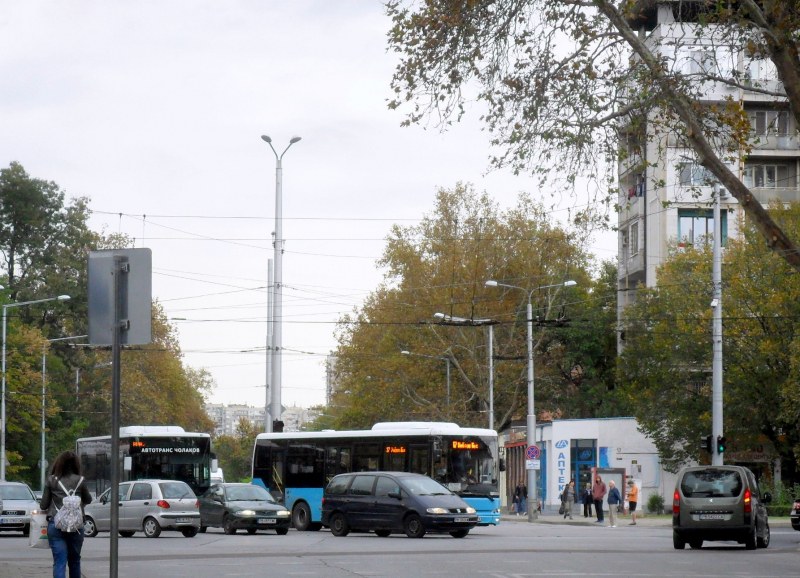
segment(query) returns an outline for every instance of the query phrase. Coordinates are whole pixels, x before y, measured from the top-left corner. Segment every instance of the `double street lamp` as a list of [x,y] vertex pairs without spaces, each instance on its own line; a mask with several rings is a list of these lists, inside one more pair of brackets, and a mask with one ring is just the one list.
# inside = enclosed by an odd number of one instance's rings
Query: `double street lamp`
[[70,299],[70,295],[59,295],[61,296],[35,300],[3,304],[2,325],[2,389],[0,405],[0,421],[2,421],[0,429],[0,481],[6,481],[6,433],[7,429],[6,416],[6,353],[7,319],[7,311],[9,308],[18,307],[53,301],[61,301]]
[[[527,438],[526,442],[528,448],[536,446],[535,434],[536,422],[534,400],[534,362],[532,294],[541,289],[557,287],[568,287],[576,285],[576,281],[570,280],[561,283],[536,287],[530,290],[519,286],[503,283],[493,280],[489,280],[484,284],[489,287],[503,287],[520,290],[527,294],[527,307],[526,311],[527,329],[527,393],[528,397],[526,431]],[[536,469],[529,468],[527,482],[529,497],[527,504],[527,516],[529,522],[533,522],[538,516],[538,498]]]
[[279,154],[273,146],[271,137],[262,134],[261,139],[267,143],[275,156],[276,162],[275,224],[274,257],[274,269],[272,317],[270,321],[273,328],[271,348],[271,395],[270,410],[271,424],[280,419],[282,411],[281,399],[282,361],[281,355],[282,341],[282,265],[283,245],[284,241],[282,231],[282,158],[291,146],[302,139],[298,136],[292,137],[284,150]]
[[42,346],[42,381],[41,404],[41,449],[40,472],[40,488],[43,493],[44,487],[46,475],[46,445],[45,441],[46,417],[46,356],[49,343],[87,338],[89,335],[81,335],[68,337],[48,339]]

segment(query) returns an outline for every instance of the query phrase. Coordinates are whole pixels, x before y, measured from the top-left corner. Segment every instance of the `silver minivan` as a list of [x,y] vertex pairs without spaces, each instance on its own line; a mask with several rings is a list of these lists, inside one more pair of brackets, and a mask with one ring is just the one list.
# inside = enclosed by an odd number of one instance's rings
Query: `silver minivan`
[[[146,537],[155,538],[159,536],[162,530],[178,530],[186,537],[193,537],[198,533],[200,526],[199,500],[186,482],[172,480],[137,480],[119,484],[119,534],[123,537],[131,537],[138,531],[142,531]],[[92,537],[103,531],[111,531],[109,488],[95,501],[85,507],[84,531],[86,536]]]
[[701,548],[704,541],[734,541],[745,545],[746,549],[767,548],[770,541],[770,531],[766,506],[772,499],[769,493],[760,494],[755,475],[746,467],[729,465],[709,466],[686,467],[679,472],[673,498],[673,541],[675,549],[684,549],[687,543],[694,549]]

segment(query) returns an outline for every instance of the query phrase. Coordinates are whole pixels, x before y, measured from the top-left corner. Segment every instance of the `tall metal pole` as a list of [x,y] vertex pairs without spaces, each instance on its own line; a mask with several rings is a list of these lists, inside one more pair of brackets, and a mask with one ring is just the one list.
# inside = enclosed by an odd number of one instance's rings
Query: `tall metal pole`
[[71,299],[69,295],[62,295],[57,297],[47,298],[23,302],[3,304],[2,325],[2,391],[0,405],[0,481],[6,481],[6,432],[7,428],[6,417],[6,354],[7,330],[7,309],[13,307],[17,307],[53,301],[58,301]]
[[2,320],[2,399],[0,411],[1,431],[0,436],[0,481],[6,481],[6,344],[7,322],[7,305],[3,305]]
[[489,335],[488,340],[488,365],[489,397],[489,429],[494,430],[494,383],[493,376],[494,378],[493,363],[493,325],[489,325],[488,328]]
[[722,286],[721,263],[721,250],[722,236],[720,200],[720,187],[717,182],[714,186],[714,224],[712,279],[713,283],[713,332],[712,391],[712,465],[724,465],[724,456],[718,452],[717,442],[718,436],[723,436],[723,363],[722,340]]
[[264,432],[268,433],[272,431],[272,413],[271,406],[272,384],[272,364],[273,326],[274,322],[273,317],[273,285],[274,281],[273,276],[273,259],[268,259],[267,324],[266,353],[266,377],[265,408],[265,415]]
[[451,406],[451,362],[449,357],[444,357],[446,364],[446,378],[447,382],[446,401],[446,405],[448,420],[451,416],[450,410]]
[[42,350],[42,380],[41,403],[41,448],[40,471],[40,490],[44,492],[44,487],[46,475],[46,382],[46,356],[49,343],[86,338],[89,335],[81,335],[68,337],[48,339],[43,345]]
[[279,420],[282,412],[281,396],[282,382],[282,265],[283,245],[284,241],[282,231],[282,158],[291,146],[302,139],[296,136],[291,138],[289,143],[280,156],[273,147],[271,137],[262,134],[262,139],[271,147],[276,159],[275,226],[274,255],[273,314],[273,325],[271,399],[271,413],[273,420]]
[[[535,435],[536,423],[534,400],[534,362],[533,339],[533,320],[531,298],[531,293],[528,293],[528,299],[526,311],[527,325],[527,379],[528,411],[526,423],[527,446],[532,447],[536,445]],[[535,469],[531,468],[528,471],[528,487],[527,516],[530,523],[538,518],[537,474]]]

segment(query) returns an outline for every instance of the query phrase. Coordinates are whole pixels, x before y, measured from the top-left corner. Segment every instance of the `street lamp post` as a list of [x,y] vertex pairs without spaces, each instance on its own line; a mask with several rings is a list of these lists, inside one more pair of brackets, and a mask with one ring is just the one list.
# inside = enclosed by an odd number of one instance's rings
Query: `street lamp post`
[[7,310],[11,308],[53,301],[58,301],[71,299],[69,295],[61,295],[57,297],[47,298],[23,302],[3,304],[2,325],[2,390],[0,404],[0,421],[2,421],[0,429],[0,481],[6,481],[6,433],[7,429],[6,416],[6,347],[7,325]]
[[487,325],[489,329],[488,338],[488,380],[489,384],[488,399],[488,411],[489,417],[488,425],[489,429],[494,429],[494,405],[493,400],[494,394],[493,390],[494,386],[493,377],[493,326],[496,322],[491,319],[471,319],[453,316],[438,312],[433,316],[446,324],[459,325],[480,326]]
[[449,356],[434,356],[417,353],[402,349],[401,354],[428,358],[433,359],[442,360],[446,362],[446,404],[448,419],[450,415],[451,372],[451,361]]
[[88,337],[88,335],[81,335],[68,337],[49,339],[42,345],[42,372],[41,415],[41,449],[40,472],[40,489],[43,493],[46,475],[46,461],[45,457],[46,453],[45,435],[46,421],[46,355],[48,344],[55,342],[79,339]]
[[275,156],[276,162],[275,224],[274,255],[274,271],[272,317],[272,362],[271,397],[270,412],[273,423],[280,419],[282,411],[281,396],[282,360],[281,356],[282,338],[282,257],[283,251],[282,218],[282,158],[291,146],[302,139],[298,136],[292,137],[283,152],[279,154],[273,146],[271,137],[264,135],[260,136],[269,146]]
[[[535,435],[536,421],[534,399],[534,363],[532,294],[538,290],[554,287],[567,287],[576,285],[575,281],[569,280],[561,283],[537,287],[529,290],[522,287],[503,283],[493,280],[487,280],[485,285],[491,287],[506,287],[521,290],[527,294],[527,306],[526,310],[527,328],[527,394],[528,398],[526,427],[527,447],[531,447],[536,445]],[[527,481],[529,497],[527,504],[527,516],[530,523],[538,518],[538,494],[536,469],[529,468]]]

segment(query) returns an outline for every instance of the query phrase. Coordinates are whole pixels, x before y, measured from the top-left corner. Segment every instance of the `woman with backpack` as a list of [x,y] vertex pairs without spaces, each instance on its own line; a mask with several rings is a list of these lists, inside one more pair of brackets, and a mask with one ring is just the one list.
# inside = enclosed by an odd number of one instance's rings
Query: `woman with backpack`
[[[56,458],[45,486],[40,504],[41,509],[47,511],[48,529],[48,539],[53,557],[53,578],[66,578],[66,570],[68,566],[70,578],[81,578],[80,562],[84,533],[82,525],[82,510],[84,505],[91,503],[92,498],[80,472],[80,465],[77,455],[71,451],[65,451]],[[69,519],[70,499],[65,506],[65,498],[71,495],[80,496],[80,525]],[[64,510],[60,518],[57,527],[56,518],[60,510]]]

